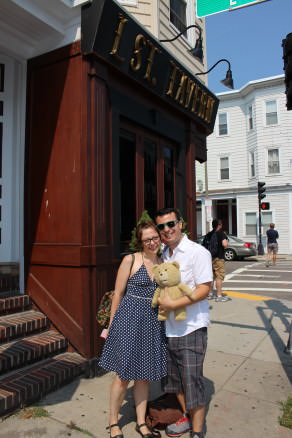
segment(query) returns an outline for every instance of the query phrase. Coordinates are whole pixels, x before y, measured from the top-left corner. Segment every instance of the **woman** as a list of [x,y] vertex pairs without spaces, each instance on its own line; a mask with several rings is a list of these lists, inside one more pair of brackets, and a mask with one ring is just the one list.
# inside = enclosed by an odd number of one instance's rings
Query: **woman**
[[141,250],[133,255],[125,256],[118,270],[111,309],[110,327],[100,361],[100,366],[107,370],[117,372],[111,385],[110,398],[110,410],[109,425],[111,438],[124,438],[118,423],[118,415],[130,380],[134,380],[134,386],[133,390],[137,417],[136,431],[144,438],[152,438],[152,434],[145,423],[145,419],[150,380],[159,380],[166,375],[166,344],[163,324],[157,320],[157,309],[151,308],[151,300],[157,285],[153,279],[152,267],[156,264],[160,264],[161,260],[158,255],[161,243],[159,235],[153,222],[144,222],[137,226],[136,232],[137,242]]

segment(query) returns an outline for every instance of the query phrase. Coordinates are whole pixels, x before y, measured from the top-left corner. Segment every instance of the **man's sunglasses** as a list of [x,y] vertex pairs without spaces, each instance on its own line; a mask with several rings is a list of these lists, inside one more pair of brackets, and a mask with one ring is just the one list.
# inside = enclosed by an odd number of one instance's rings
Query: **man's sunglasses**
[[174,228],[177,223],[181,221],[177,220],[172,220],[174,221],[169,221],[165,223],[157,224],[156,227],[159,231],[163,231],[166,225],[167,226],[169,227],[167,228]]

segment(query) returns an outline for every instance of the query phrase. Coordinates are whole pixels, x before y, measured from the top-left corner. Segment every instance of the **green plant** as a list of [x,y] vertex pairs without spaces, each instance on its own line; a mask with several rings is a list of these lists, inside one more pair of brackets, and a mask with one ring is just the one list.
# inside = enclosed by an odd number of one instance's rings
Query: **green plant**
[[153,221],[153,220],[148,213],[148,211],[146,210],[144,210],[138,222],[137,223],[136,227],[132,230],[131,234],[132,236],[131,241],[129,244],[129,249],[133,251],[137,251],[140,250],[137,245],[136,230],[137,226],[141,224],[140,223],[144,222]]
[[33,406],[31,407],[22,409],[19,413],[19,417],[26,419],[33,418],[48,417],[50,416],[49,412],[45,409],[39,406]]
[[69,429],[78,431],[84,434],[89,436],[94,437],[94,435],[90,432],[85,429],[83,429],[79,427],[72,421],[70,421],[70,422],[67,426]]
[[285,402],[281,402],[280,404],[281,406],[282,416],[280,417],[278,417],[279,423],[282,426],[292,429],[292,396],[289,396]]
[[188,236],[186,237],[190,237],[190,233],[191,232],[187,231],[187,222],[184,221],[183,217],[180,217],[180,219],[182,223],[182,233],[184,233]]

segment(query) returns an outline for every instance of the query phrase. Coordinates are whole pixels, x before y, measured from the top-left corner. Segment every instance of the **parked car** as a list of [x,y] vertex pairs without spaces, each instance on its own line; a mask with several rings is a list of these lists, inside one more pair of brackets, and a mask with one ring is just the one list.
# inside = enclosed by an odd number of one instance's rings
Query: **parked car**
[[[229,246],[225,249],[224,254],[226,261],[239,260],[243,258],[257,255],[256,244],[253,242],[245,242],[244,240],[240,239],[236,236],[227,234],[227,237],[229,242]],[[197,243],[202,244],[205,236],[202,236],[197,239]]]

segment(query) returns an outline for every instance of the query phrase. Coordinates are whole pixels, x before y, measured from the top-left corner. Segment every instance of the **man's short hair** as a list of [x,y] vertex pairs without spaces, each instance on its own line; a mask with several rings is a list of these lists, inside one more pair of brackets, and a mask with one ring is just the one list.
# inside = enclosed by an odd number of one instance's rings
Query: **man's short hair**
[[214,219],[212,222],[212,227],[214,231],[218,226],[219,225],[223,225],[223,223],[221,219]]
[[177,220],[179,220],[181,219],[181,215],[179,210],[175,208],[167,207],[169,208],[162,208],[157,211],[154,216],[155,221],[158,216],[163,216],[168,214],[175,213]]
[[270,223],[270,228],[274,228],[275,226],[275,224],[274,223]]

